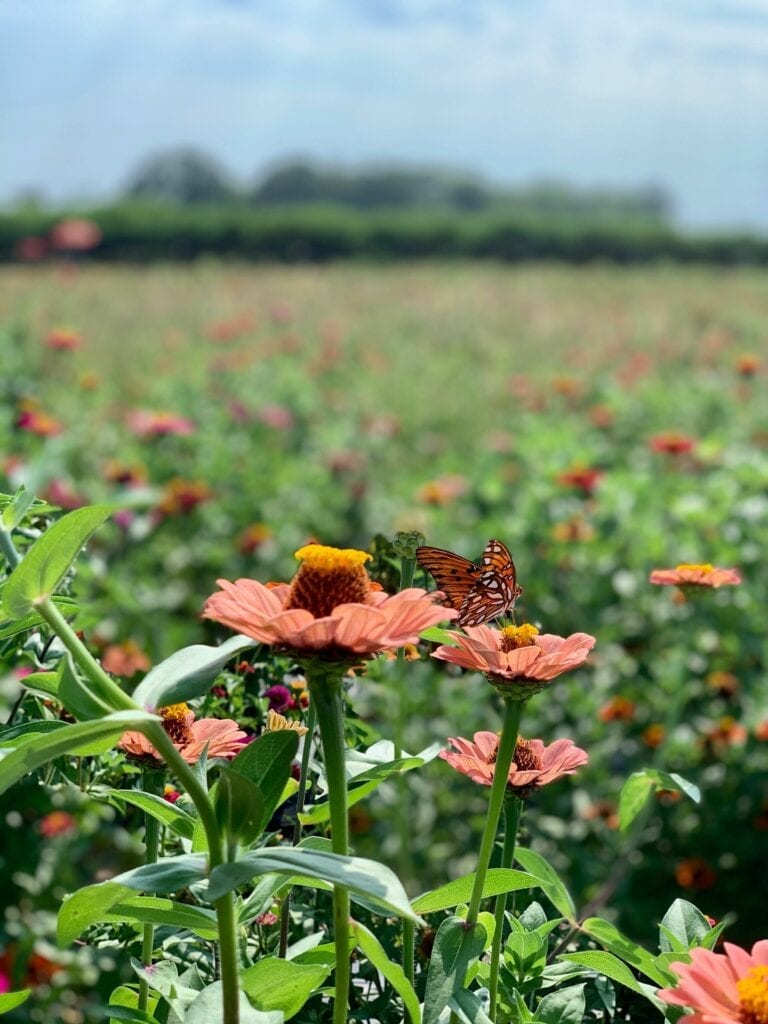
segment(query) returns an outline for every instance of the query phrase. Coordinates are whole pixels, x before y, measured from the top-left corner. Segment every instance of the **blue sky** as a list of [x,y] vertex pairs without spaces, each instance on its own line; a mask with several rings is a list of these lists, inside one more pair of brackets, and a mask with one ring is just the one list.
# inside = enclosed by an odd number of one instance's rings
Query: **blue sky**
[[148,152],[191,144],[213,153],[239,178],[248,180],[279,157],[305,155],[331,162],[405,161],[475,170],[493,181],[512,185],[547,177],[585,185],[662,185],[673,195],[680,221],[694,226],[743,225],[768,229],[768,0],[274,0],[0,0],[0,202],[32,186],[54,200],[110,195]]

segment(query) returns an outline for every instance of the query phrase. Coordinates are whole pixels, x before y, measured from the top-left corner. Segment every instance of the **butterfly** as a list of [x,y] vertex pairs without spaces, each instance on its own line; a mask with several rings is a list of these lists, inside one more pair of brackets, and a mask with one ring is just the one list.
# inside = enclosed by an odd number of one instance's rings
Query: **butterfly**
[[522,589],[517,583],[516,571],[510,552],[502,542],[491,538],[486,545],[478,564],[459,555],[439,548],[420,546],[416,551],[416,557],[420,565],[433,576],[440,590],[445,593],[448,606],[460,611],[455,623],[461,626],[475,626],[500,616],[513,607]]

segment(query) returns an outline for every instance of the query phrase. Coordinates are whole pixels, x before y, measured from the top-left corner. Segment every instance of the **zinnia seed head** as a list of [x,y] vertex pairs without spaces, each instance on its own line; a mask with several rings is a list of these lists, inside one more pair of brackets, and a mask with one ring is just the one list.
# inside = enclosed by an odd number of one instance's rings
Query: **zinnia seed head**
[[190,727],[194,717],[187,704],[182,702],[165,707],[160,709],[160,714],[163,720],[163,727],[175,745],[184,745],[190,738]]
[[307,610],[316,618],[328,616],[336,606],[348,603],[366,603],[372,585],[363,564],[372,558],[368,553],[353,549],[340,549],[318,544],[310,544],[298,550],[294,556],[302,562],[291,584],[291,590],[285,609],[298,608]]
[[758,965],[750,968],[745,976],[736,983],[736,988],[739,996],[740,1020],[744,1024],[768,1024],[768,965]]
[[539,634],[539,630],[530,623],[525,623],[519,626],[510,625],[501,630],[502,637],[500,647],[502,651],[507,652],[521,648],[534,645],[535,641],[535,637]]

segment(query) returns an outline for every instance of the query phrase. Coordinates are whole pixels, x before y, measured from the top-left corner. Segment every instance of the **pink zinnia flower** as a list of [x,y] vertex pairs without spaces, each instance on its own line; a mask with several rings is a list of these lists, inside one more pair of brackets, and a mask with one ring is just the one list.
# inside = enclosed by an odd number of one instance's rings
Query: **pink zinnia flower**
[[[159,712],[163,719],[163,727],[186,762],[194,764],[207,746],[208,758],[233,758],[242,748],[248,737],[233,720],[203,719],[195,720],[195,714],[184,702],[162,708]],[[162,762],[160,754],[142,733],[129,731],[124,733],[118,745],[126,754],[140,761],[156,765]]]
[[695,564],[681,563],[673,569],[656,569],[651,572],[649,580],[652,584],[717,588],[723,585],[739,585],[742,581],[740,575],[735,569],[725,569],[716,567],[710,564]]
[[192,420],[166,411],[134,410],[128,417],[128,426],[138,437],[153,437],[169,435],[185,436],[193,434],[197,428]]
[[[531,791],[567,775],[574,774],[577,768],[588,763],[588,754],[568,739],[560,739],[546,746],[541,739],[526,740],[519,737],[508,776],[508,788],[516,791],[519,796],[525,796]],[[454,751],[442,750],[439,756],[457,770],[480,784],[491,786],[493,779],[500,738],[495,732],[482,731],[474,734],[474,742],[459,738],[449,738]]]
[[687,1024],[763,1024],[768,1021],[768,939],[754,943],[751,953],[731,943],[724,943],[725,954],[721,954],[702,948],[695,948],[690,951],[691,963],[673,962],[669,966],[679,977],[676,987],[658,990],[657,996],[669,1004],[691,1008],[696,1012],[683,1018]]
[[343,550],[312,543],[295,552],[301,564],[291,584],[264,585],[254,580],[218,581],[221,590],[207,599],[203,616],[218,621],[263,643],[281,645],[304,655],[318,655],[339,661],[371,656],[417,642],[420,631],[443,620],[454,618],[457,613],[434,603],[442,595],[438,592],[429,593],[419,588],[408,588],[393,596],[376,589],[363,566],[372,557],[367,553],[350,549]]
[[551,634],[539,634],[537,628],[529,624],[510,626],[500,630],[484,625],[465,628],[464,633],[451,633],[458,646],[443,645],[433,652],[433,657],[459,665],[464,668],[484,673],[492,684],[501,690],[506,697],[516,695],[521,699],[526,699],[556,677],[583,664],[596,641],[594,637],[585,633],[575,633],[566,638]]
[[50,245],[55,249],[73,252],[77,251],[82,252],[95,248],[102,241],[102,232],[100,228],[95,222],[82,218],[71,218],[58,222],[50,232]]
[[61,351],[71,351],[79,349],[82,345],[82,336],[76,331],[69,328],[60,327],[52,330],[47,334],[45,341],[48,348]]

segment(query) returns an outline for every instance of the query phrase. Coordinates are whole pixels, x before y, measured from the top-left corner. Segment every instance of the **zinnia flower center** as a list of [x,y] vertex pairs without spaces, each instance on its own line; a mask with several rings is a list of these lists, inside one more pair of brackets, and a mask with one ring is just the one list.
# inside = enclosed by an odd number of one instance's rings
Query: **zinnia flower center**
[[372,558],[370,554],[354,549],[339,549],[317,544],[310,544],[298,550],[294,556],[302,562],[291,584],[291,590],[285,609],[299,608],[307,610],[316,618],[328,616],[336,606],[348,603],[366,603],[371,587],[371,583],[363,564]]
[[537,628],[529,623],[525,623],[519,626],[507,626],[501,630],[502,638],[500,646],[501,651],[508,652],[524,647],[535,645],[535,638],[539,632]]
[[530,741],[520,738],[517,742],[513,759],[518,771],[540,771],[543,766],[541,758],[536,754]]
[[182,746],[189,740],[191,720],[189,706],[185,703],[177,703],[160,709],[160,714],[163,720],[163,728],[176,745]]
[[714,566],[708,563],[704,564],[695,564],[683,563],[676,566],[676,571],[694,571],[708,574],[714,572]]
[[746,975],[736,983],[739,999],[740,1014],[738,1019],[744,1024],[768,1024],[768,965],[759,965],[751,967]]

